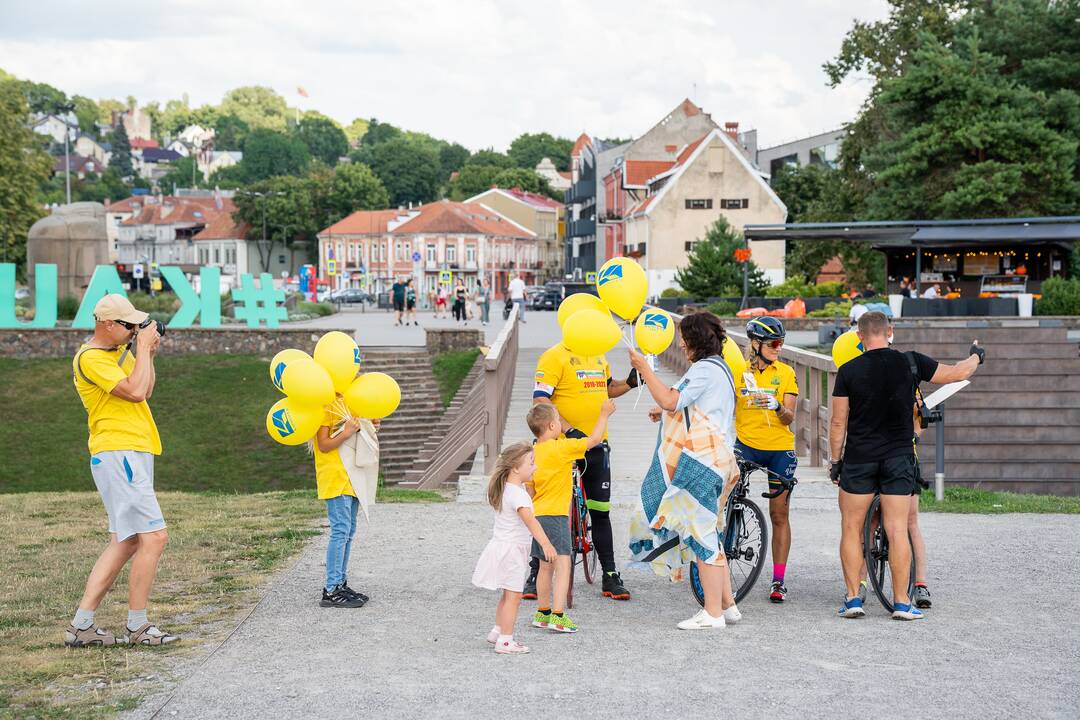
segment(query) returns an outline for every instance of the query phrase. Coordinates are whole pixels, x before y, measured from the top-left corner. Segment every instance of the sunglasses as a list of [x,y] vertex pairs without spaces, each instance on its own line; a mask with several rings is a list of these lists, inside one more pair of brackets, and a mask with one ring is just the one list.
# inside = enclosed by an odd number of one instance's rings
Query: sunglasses
[[779,350],[784,344],[784,339],[777,339],[775,340],[764,341],[763,344],[775,350]]

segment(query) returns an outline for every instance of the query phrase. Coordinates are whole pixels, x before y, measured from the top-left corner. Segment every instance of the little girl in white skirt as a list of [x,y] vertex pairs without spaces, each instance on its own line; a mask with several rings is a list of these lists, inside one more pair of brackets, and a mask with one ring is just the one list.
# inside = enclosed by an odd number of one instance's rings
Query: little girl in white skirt
[[503,590],[496,611],[496,622],[486,639],[495,646],[495,652],[502,654],[521,654],[529,652],[529,648],[513,640],[513,631],[521,600],[525,580],[529,570],[529,553],[532,537],[540,545],[548,562],[554,562],[556,552],[534,515],[531,497],[524,487],[525,483],[530,482],[535,469],[532,446],[526,442],[519,442],[504,449],[498,459],[488,487],[488,501],[496,512],[492,537],[479,558],[472,579],[473,585],[492,590]]

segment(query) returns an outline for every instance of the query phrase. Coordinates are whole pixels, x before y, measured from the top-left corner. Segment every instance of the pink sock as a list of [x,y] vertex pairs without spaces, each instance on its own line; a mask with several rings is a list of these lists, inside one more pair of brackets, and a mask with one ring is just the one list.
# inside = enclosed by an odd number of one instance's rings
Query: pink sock
[[786,568],[786,564],[773,563],[773,581],[782,583],[784,580],[785,572]]

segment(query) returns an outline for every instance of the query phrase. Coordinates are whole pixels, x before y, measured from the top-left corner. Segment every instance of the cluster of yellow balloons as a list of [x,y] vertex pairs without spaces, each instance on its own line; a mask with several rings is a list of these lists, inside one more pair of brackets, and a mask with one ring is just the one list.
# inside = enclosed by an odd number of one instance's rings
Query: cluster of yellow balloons
[[831,353],[835,364],[838,368],[850,360],[863,354],[865,350],[855,330],[849,330],[838,337],[834,342]]
[[299,349],[286,349],[276,354],[270,364],[271,382],[286,396],[271,407],[266,417],[266,429],[271,438],[284,445],[301,445],[315,436],[328,413],[341,419],[346,415],[371,419],[386,417],[396,410],[401,400],[400,388],[391,376],[377,372],[360,374],[361,356],[359,347],[348,334],[333,330],[322,336],[317,343],[312,357]]

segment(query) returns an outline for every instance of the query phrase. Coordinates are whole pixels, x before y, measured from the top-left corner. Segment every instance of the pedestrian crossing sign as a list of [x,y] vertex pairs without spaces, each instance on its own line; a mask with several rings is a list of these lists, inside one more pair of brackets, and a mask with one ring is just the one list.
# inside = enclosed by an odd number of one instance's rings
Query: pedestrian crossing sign
[[334,276],[337,274],[336,267],[336,260],[331,258],[327,260],[327,274],[330,276]]
[[597,282],[597,274],[594,270],[586,273],[586,283],[588,284],[595,285]]
[[452,284],[452,271],[443,270],[439,272],[439,284],[446,285]]

